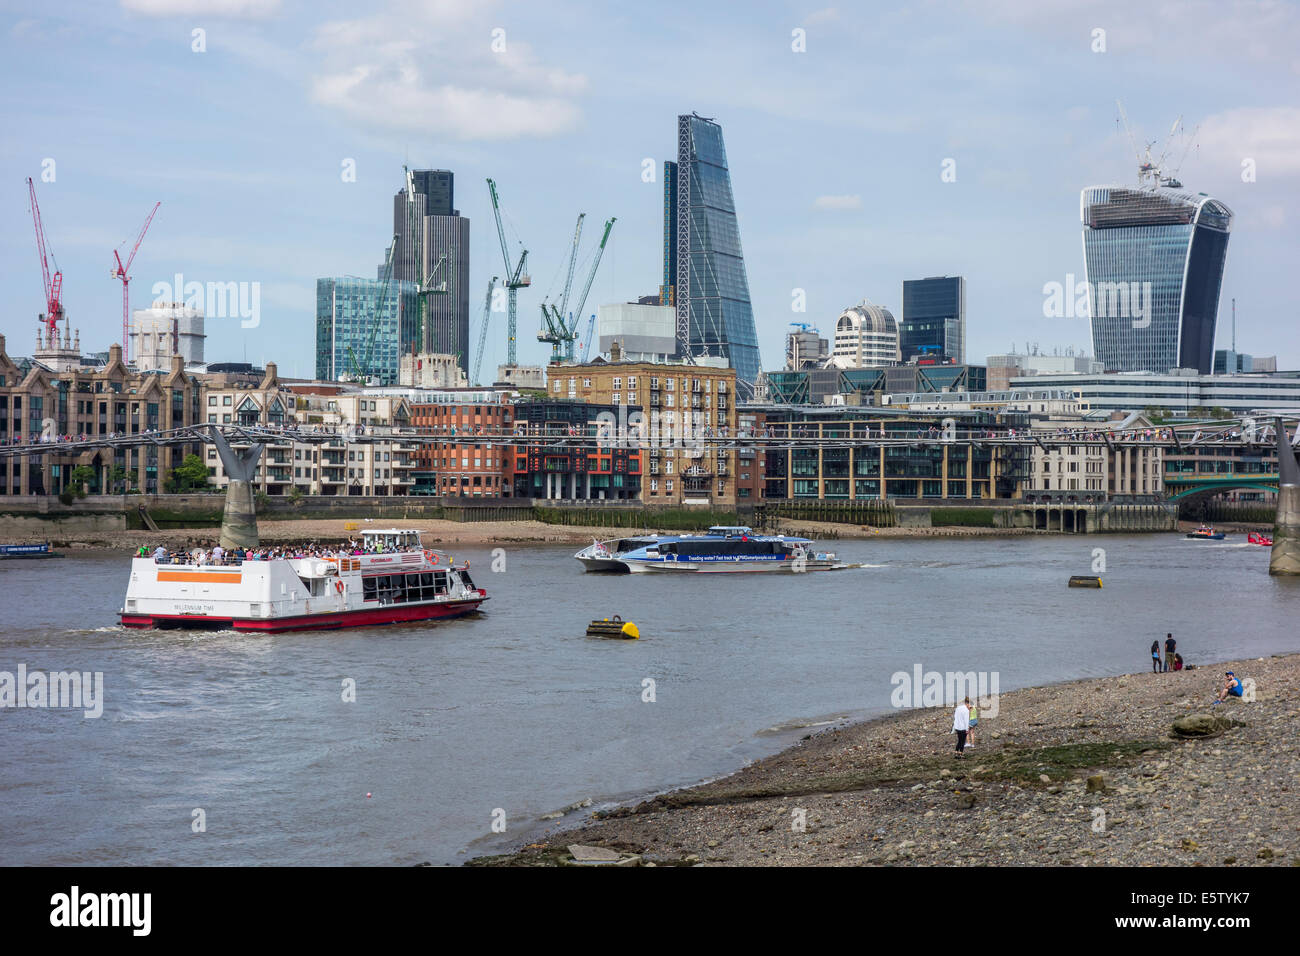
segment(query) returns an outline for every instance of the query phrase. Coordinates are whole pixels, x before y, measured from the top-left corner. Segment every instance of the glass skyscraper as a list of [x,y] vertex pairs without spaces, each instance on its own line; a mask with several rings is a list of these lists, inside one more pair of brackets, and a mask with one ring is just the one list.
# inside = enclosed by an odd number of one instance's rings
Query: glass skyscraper
[[678,117],[678,162],[665,164],[665,222],[664,253],[665,299],[671,298],[676,310],[676,329],[679,351],[725,357],[737,372],[738,385],[751,391],[762,366],[721,127],[711,120],[692,114]]
[[378,384],[391,385],[398,383],[398,357],[418,342],[418,302],[415,282],[392,280],[381,301],[382,282],[376,279],[337,277],[317,279],[316,344],[316,379],[334,381],[359,375]]
[[965,364],[966,302],[964,277],[941,276],[914,280],[904,280],[902,284],[902,316],[899,325],[899,344],[903,363],[923,353],[949,358],[958,365]]
[[1094,352],[1106,371],[1163,373],[1173,368],[1192,368],[1205,375],[1212,371],[1217,310],[1232,215],[1228,207],[1204,194],[1193,194],[1163,185],[1092,186],[1080,194],[1084,252]]
[[468,373],[470,235],[470,220],[454,209],[454,174],[447,170],[424,169],[411,171],[413,194],[409,203],[405,187],[394,196],[394,231],[398,243],[394,258],[393,279],[415,282],[429,276],[432,287],[445,287],[446,291],[425,295],[425,326],[418,342],[419,351],[458,355],[459,366]]

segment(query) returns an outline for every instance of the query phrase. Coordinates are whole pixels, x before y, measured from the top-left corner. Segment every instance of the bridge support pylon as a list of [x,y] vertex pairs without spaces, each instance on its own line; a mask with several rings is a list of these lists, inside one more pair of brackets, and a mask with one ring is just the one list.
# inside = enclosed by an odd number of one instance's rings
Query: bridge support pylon
[[264,446],[256,443],[245,451],[237,451],[230,446],[218,429],[212,429],[212,436],[228,479],[228,483],[219,544],[224,548],[256,548],[259,544],[253,481],[256,475],[256,467]]
[[1300,576],[1300,464],[1297,460],[1297,451],[1292,445],[1283,421],[1278,417],[1276,424],[1279,471],[1278,499],[1269,569],[1270,575],[1291,575]]

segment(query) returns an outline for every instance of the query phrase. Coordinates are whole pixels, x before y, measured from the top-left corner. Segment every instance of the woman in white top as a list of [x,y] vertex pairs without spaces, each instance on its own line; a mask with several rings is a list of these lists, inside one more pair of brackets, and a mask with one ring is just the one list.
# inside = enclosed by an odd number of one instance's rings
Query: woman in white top
[[961,758],[963,754],[967,734],[969,730],[969,697],[963,702],[958,704],[954,713],[953,732],[957,733],[956,757]]

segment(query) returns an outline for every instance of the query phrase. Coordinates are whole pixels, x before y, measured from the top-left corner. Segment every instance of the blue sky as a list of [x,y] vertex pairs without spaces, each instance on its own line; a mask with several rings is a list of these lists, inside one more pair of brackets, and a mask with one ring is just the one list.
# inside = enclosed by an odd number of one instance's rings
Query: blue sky
[[[1099,2],[998,0],[857,4],[500,2],[457,0],[381,5],[245,0],[127,0],[49,7],[3,3],[4,116],[0,325],[12,354],[30,354],[43,297],[24,178],[35,176],[49,241],[64,276],[64,302],[87,351],[120,340],[121,285],[110,276],[114,249],[133,240],[154,201],[163,203],[132,269],[132,308],[147,306],[151,284],[182,272],[187,280],[261,283],[261,325],[209,320],[208,360],[279,361],[282,374],[312,374],[316,277],[373,274],[391,234],[391,203],[404,163],[455,170],[457,207],[472,220],[472,294],[476,315],[488,278],[503,269],[484,178],[497,180],[511,233],[529,248],[534,287],[520,294],[520,361],[543,361],[548,348],[534,340],[542,295],[557,290],[576,213],[586,211],[588,246],[606,217],[619,217],[588,306],[658,291],[662,236],[661,182],[642,182],[642,160],[673,158],[676,114],[695,110],[723,125],[765,368],[780,366],[787,323],[807,320],[827,331],[840,310],[865,297],[899,312],[902,279],[955,273],[968,277],[968,358],[1018,347],[1089,347],[1087,320],[1043,317],[1043,284],[1083,274],[1078,205],[1082,186],[1135,180],[1135,160],[1114,103],[1122,98],[1139,139],[1164,139],[1176,117],[1199,130],[1179,173],[1187,189],[1211,193],[1235,210],[1216,344],[1227,348],[1230,298],[1238,299],[1238,348],[1300,367],[1295,278],[1300,261],[1300,11],[1293,2]],[[485,369],[505,358],[504,321],[494,314]],[[806,290],[807,312],[792,312],[793,289]],[[343,182],[343,161],[355,160],[356,182]],[[941,180],[944,160],[955,161],[956,182]],[[38,181],[47,160],[54,160],[55,182]],[[806,52],[792,50],[794,30],[804,30]],[[1255,182],[1242,181],[1245,159],[1254,160]],[[504,30],[505,51],[493,51],[494,31]]]

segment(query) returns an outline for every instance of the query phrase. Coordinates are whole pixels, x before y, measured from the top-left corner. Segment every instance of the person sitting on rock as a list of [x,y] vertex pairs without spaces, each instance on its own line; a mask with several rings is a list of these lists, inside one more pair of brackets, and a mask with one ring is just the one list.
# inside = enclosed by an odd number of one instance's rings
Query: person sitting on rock
[[1235,697],[1239,699],[1243,697],[1243,685],[1241,680],[1235,676],[1233,672],[1226,672],[1224,684],[1218,695],[1215,703],[1219,703],[1224,701],[1230,696]]

